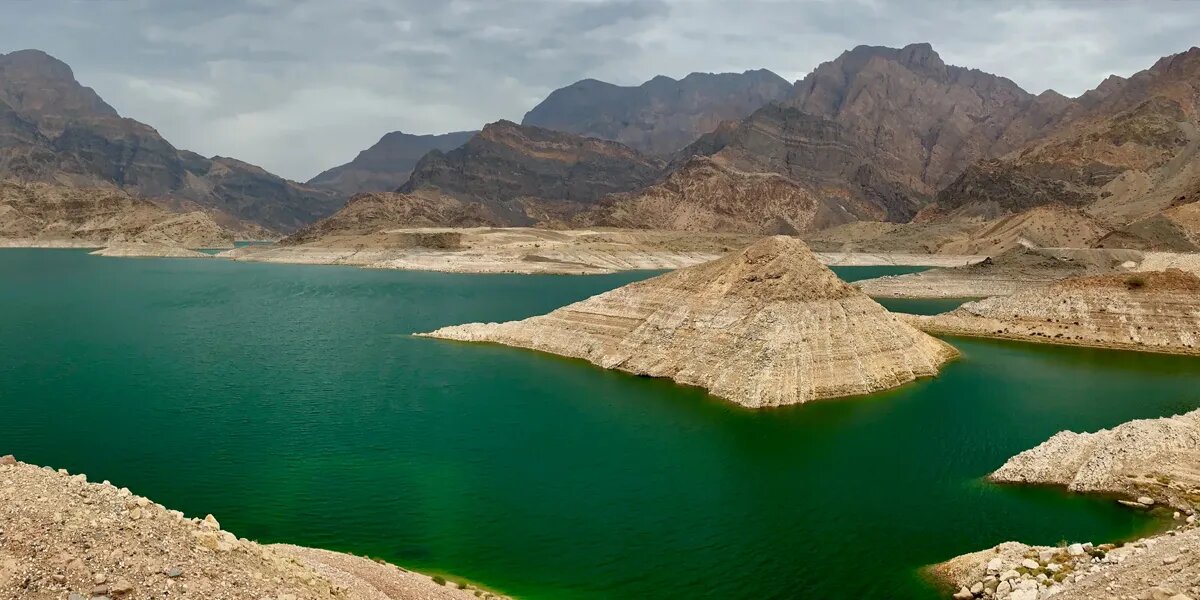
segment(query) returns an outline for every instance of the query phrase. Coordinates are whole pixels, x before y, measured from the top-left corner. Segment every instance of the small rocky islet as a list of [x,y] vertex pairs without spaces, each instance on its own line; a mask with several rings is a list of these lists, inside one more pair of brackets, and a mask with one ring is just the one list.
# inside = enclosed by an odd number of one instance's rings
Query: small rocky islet
[[627,285],[537,317],[506,323],[478,323],[447,327],[421,335],[452,340],[498,343],[584,359],[599,366],[668,379],[704,388],[714,395],[746,407],[759,408],[802,403],[818,399],[867,394],[938,374],[939,367],[958,355],[950,345],[916,330],[828,270],[800,240],[783,236],[767,237],[723,258]]

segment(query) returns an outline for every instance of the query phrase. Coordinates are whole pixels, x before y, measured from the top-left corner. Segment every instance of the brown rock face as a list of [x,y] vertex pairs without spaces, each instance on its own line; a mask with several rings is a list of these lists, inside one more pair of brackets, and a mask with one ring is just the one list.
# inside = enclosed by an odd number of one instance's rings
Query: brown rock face
[[792,237],[769,237],[720,259],[634,283],[537,317],[507,323],[471,324],[440,329],[425,335],[456,340],[493,342],[581,358],[603,367],[672,379],[680,383],[703,387],[715,395],[752,408],[794,404],[822,398],[865,394],[936,374],[941,364],[958,354],[948,345],[913,329],[821,265],[804,244]]
[[[1154,216],[1200,188],[1200,83],[1200,49],[1195,49],[1159,60],[1154,66],[1127,79],[1112,77],[1074,102],[1059,124],[1043,137],[1030,141],[998,159],[972,166],[936,196],[939,216],[1006,213],[1053,202],[1079,206],[1117,228]],[[1139,231],[1126,231],[1108,240],[1107,244],[1130,243],[1135,247],[1190,249],[1188,237],[1162,231],[1162,223],[1149,222]]]
[[209,214],[198,211],[181,214],[173,213],[148,201],[131,196],[115,188],[81,188],[39,183],[0,181],[0,245],[105,245],[122,242],[133,242],[192,248],[209,248],[232,247],[234,238],[230,231],[217,225]]
[[227,213],[232,219],[250,221],[274,230],[291,230],[333,212],[338,203],[332,194],[282,179],[252,165],[222,158],[209,159],[174,147],[152,128],[133,119],[123,118],[92,90],[79,84],[66,64],[37,50],[24,50],[0,56],[0,176],[39,181],[91,186],[113,185],[135,195],[168,199],[166,204],[176,206],[189,203]]
[[794,234],[856,220],[870,212],[870,207],[854,207],[858,213],[850,212],[846,205],[820,196],[811,189],[776,173],[753,173],[740,171],[707,157],[696,156],[656,184],[635,192],[610,196],[600,205],[576,219],[575,224],[685,231],[730,232],[769,234]]
[[906,182],[916,191],[928,196],[954,179],[965,167],[979,159],[1002,154],[1035,136],[1060,115],[1070,103],[1063,97],[1052,93],[1034,97],[1008,79],[972,69],[946,65],[929,44],[920,43],[899,49],[861,46],[842,54],[837,60],[822,64],[797,85],[791,104],[805,112],[838,122],[876,153],[879,168]]
[[280,244],[289,245],[304,244],[332,236],[362,235],[395,228],[443,226],[454,227],[472,227],[498,225],[498,219],[482,204],[475,202],[464,202],[449,196],[421,191],[409,194],[389,193],[365,193],[354,196],[343,208],[333,215],[304,228],[282,240]]
[[618,143],[500,121],[489,125],[464,145],[447,153],[433,151],[422,158],[406,184],[397,190],[400,194],[437,193],[468,203],[479,203],[501,223],[509,225],[528,225],[544,220],[546,215],[563,216],[575,214],[594,204],[605,195],[633,190],[649,184],[659,175],[663,166],[662,161],[644,156]]
[[306,185],[330,190],[344,197],[349,197],[362,192],[380,192],[391,191],[404,184],[420,159],[431,150],[446,152],[463,145],[479,131],[455,132],[437,135],[413,135],[397,131],[386,134],[375,144],[359,153],[353,161],[327,170],[308,181]]
[[785,99],[792,89],[786,80],[765,69],[740,73],[694,73],[681,80],[660,76],[635,87],[619,86],[591,79],[581,81],[555,91],[525,115],[522,124],[535,126],[620,142],[647,154],[664,155],[676,151],[716,128],[723,121],[743,118],[768,102]]
[[878,220],[907,221],[923,203],[923,196],[908,184],[879,169],[870,150],[851,132],[834,121],[805,113],[799,109],[770,103],[739,123],[720,128],[680,152],[676,164],[684,157],[709,154],[718,161],[744,172],[777,173],[813,189],[821,202],[842,203],[850,213],[870,212]]

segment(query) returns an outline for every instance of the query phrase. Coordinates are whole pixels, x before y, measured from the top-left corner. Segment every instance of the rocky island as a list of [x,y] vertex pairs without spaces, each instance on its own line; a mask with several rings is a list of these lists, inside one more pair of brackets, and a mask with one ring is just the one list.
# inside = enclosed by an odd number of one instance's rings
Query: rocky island
[[717,260],[625,286],[540,316],[508,323],[477,323],[443,328],[423,335],[452,340],[493,342],[585,359],[597,365],[643,375],[671,378],[679,383],[698,386],[744,407],[759,408],[802,403],[817,399],[866,394],[937,374],[939,367],[958,354],[951,346],[912,328],[822,265],[803,243],[793,238],[773,235]]
[[991,298],[966,304],[951,312],[927,317],[913,317],[913,323],[930,333],[1004,338],[1049,343],[1183,354],[1200,354],[1200,278],[1191,273],[1176,269],[1158,271],[1068,278],[1042,287],[1028,289],[1009,296]]

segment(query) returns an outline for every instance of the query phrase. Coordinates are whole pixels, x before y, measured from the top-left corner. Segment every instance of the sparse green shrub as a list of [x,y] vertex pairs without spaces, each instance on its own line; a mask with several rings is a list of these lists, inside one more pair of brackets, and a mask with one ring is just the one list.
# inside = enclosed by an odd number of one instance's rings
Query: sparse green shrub
[[432,577],[433,582],[439,585],[446,585],[446,581],[443,577],[436,575]]

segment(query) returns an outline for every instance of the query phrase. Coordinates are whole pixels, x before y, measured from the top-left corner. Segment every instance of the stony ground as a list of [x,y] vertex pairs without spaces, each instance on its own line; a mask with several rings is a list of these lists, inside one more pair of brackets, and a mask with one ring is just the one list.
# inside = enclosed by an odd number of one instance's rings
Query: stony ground
[[313,600],[320,599],[361,600],[442,599],[492,597],[490,593],[471,587],[456,585],[361,557],[289,546],[263,546],[223,530],[215,517],[191,518],[107,483],[88,483],[86,477],[17,462],[10,456],[0,457],[0,599],[57,600],[163,600],[179,598],[211,600]]
[[953,587],[953,599],[992,598],[1014,600],[1042,600],[1048,598],[1067,600],[1191,600],[1200,597],[1200,529],[1196,529],[1194,517],[1177,514],[1177,527],[1162,534],[1122,545],[1077,543],[1061,547],[1029,546],[1015,542],[1007,542],[988,550],[961,556],[932,568],[934,575]]

